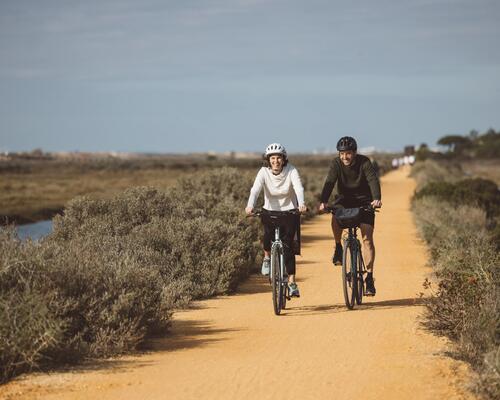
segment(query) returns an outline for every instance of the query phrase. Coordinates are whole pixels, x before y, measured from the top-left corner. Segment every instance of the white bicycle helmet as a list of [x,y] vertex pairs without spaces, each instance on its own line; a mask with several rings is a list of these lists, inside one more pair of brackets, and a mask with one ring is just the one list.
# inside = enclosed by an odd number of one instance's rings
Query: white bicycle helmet
[[268,145],[265,152],[265,156],[266,158],[272,155],[277,154],[281,154],[285,159],[287,158],[287,154],[286,150],[284,146],[278,143],[273,143]]

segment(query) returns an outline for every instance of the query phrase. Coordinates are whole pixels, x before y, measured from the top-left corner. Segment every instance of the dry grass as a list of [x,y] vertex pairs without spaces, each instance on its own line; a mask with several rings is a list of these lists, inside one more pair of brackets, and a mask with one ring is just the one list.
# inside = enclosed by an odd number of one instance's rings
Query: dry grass
[[66,206],[70,200],[78,196],[86,195],[98,199],[108,199],[127,188],[139,186],[153,186],[163,190],[170,187],[181,177],[187,176],[193,172],[174,169],[166,170],[149,169],[143,170],[96,170],[80,171],[71,169],[67,170],[47,170],[43,168],[29,173],[3,173],[0,182],[0,215],[8,216],[11,221],[26,222],[49,218]]
[[[414,173],[420,183],[420,190],[416,194],[413,204],[417,224],[431,251],[432,262],[438,281],[437,286],[427,282],[433,293],[427,303],[427,314],[426,325],[437,333],[447,336],[456,343],[456,356],[468,361],[478,373],[475,384],[478,392],[486,399],[497,399],[500,395],[500,283],[499,275],[500,259],[498,236],[494,228],[499,224],[498,214],[499,194],[494,182],[485,181],[484,177],[498,175],[493,171],[488,174],[481,174],[481,178],[456,180],[464,177],[453,175],[455,183],[450,183],[450,172],[449,163],[439,163],[427,161],[416,165]],[[474,164],[475,168],[486,168],[496,164],[488,161]]]
[[465,173],[471,177],[477,177],[494,181],[500,187],[500,159],[487,159],[483,160],[477,159],[479,160],[472,160],[461,162],[461,166]]

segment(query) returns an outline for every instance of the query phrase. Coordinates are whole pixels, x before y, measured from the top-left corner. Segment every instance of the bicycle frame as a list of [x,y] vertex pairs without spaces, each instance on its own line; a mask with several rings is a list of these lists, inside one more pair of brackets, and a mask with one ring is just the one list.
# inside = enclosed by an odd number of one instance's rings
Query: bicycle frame
[[[363,274],[366,272],[364,264],[364,260],[362,254],[362,247],[360,241],[357,237],[357,227],[349,227],[348,230],[348,235],[346,239],[344,239],[344,247],[350,246],[353,250],[353,258],[351,264],[351,272],[355,274],[357,270],[358,271]],[[358,253],[361,261],[361,265],[358,270],[356,263],[358,258]]]
[[[360,242],[357,237],[357,227],[351,227],[349,228],[348,229],[348,235],[346,239],[344,239],[344,247],[350,247],[354,250],[353,251],[354,256],[357,256],[358,253],[361,254],[361,246]],[[353,257],[352,268],[351,266],[351,271],[355,272],[355,265],[356,257]]]

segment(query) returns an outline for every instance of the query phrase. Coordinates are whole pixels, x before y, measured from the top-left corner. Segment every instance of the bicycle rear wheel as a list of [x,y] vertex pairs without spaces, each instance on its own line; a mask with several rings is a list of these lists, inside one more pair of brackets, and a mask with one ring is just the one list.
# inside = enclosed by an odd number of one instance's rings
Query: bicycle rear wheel
[[282,288],[280,276],[281,275],[280,254],[279,250],[276,247],[271,250],[271,269],[270,273],[272,282],[272,292],[273,306],[275,314],[278,315],[280,314],[282,306]]
[[343,288],[345,303],[348,309],[353,309],[356,297],[357,297],[357,278],[356,274],[357,268],[357,258],[349,242],[344,242],[344,246],[342,268],[342,272]]

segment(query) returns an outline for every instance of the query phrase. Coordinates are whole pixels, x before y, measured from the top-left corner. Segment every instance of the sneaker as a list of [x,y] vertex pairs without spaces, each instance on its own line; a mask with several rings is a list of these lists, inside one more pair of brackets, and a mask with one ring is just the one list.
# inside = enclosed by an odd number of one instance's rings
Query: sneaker
[[270,258],[264,258],[261,269],[261,274],[265,276],[269,275],[270,271]]
[[343,255],[343,249],[341,244],[339,243],[337,243],[335,249],[334,254],[332,258],[332,263],[335,265],[342,265]]
[[289,283],[288,286],[289,292],[289,296],[292,297],[300,297],[300,293],[298,287],[296,283]]
[[368,273],[365,280],[366,284],[366,288],[365,293],[366,296],[375,296],[376,292],[375,286],[374,285],[374,281],[372,273]]

